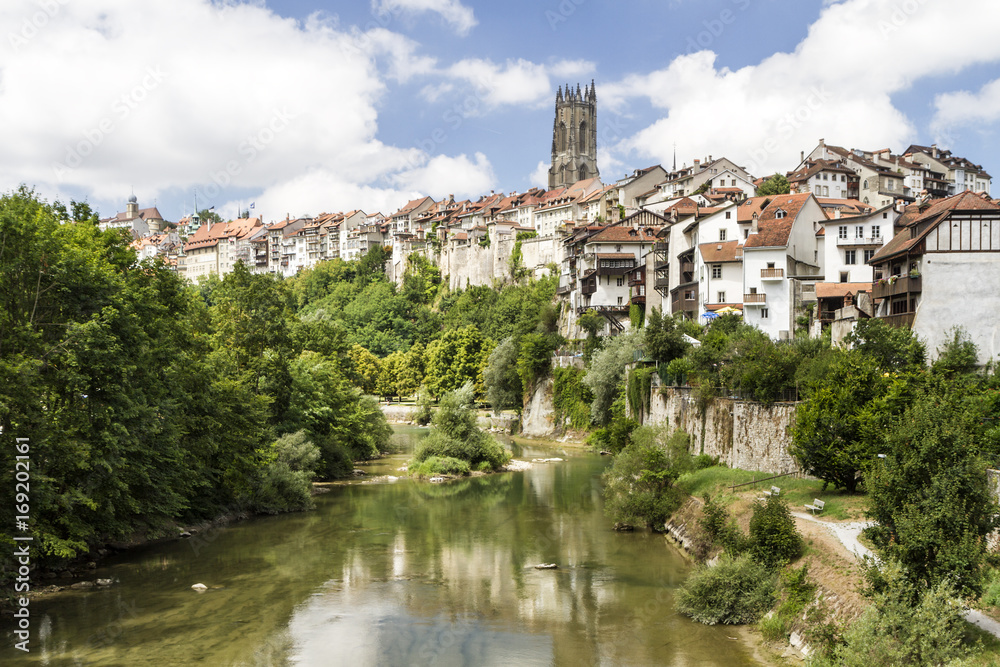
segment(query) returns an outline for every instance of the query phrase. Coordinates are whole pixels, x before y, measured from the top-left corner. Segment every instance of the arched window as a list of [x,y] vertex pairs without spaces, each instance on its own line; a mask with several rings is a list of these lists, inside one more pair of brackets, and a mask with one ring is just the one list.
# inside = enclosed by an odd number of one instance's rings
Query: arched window
[[866,191],[869,187],[869,183],[867,179],[865,179],[863,185],[863,189],[866,189]]
[[587,144],[588,138],[587,125],[586,121],[582,121],[580,125],[579,130],[579,148],[580,152],[585,154],[588,150]]

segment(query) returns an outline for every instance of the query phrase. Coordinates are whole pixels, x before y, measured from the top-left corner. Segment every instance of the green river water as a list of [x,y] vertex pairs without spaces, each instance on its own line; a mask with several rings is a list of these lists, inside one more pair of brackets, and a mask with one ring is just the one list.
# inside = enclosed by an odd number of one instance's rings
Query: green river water
[[[517,458],[562,457],[564,462],[535,464],[531,470],[433,484],[408,480],[349,483],[316,498],[316,511],[248,520],[205,532],[192,538],[138,548],[104,561],[92,578],[117,578],[113,587],[53,594],[31,602],[32,650],[28,655],[13,649],[10,618],[4,617],[0,663],[7,665],[610,665],[738,666],[759,664],[731,628],[701,626],[674,612],[672,594],[691,566],[661,536],[645,532],[616,534],[602,511],[600,475],[609,460],[576,449],[512,444]],[[408,456],[404,453],[366,466],[372,475],[395,475]],[[406,450],[428,431],[412,427],[397,427],[395,437]],[[535,570],[539,563],[557,563],[558,570]],[[211,587],[202,594],[190,589],[197,582]]]

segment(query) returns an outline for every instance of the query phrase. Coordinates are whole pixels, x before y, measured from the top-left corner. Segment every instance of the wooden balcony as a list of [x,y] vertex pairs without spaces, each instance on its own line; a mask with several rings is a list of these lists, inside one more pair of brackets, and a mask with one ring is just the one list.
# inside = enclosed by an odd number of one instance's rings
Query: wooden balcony
[[921,276],[912,277],[908,276],[905,276],[887,280],[875,282],[873,286],[873,298],[880,299],[908,293],[918,293],[922,291],[922,281]]
[[748,293],[744,295],[743,301],[745,305],[755,305],[753,304],[766,305],[766,293]]
[[904,313],[878,318],[880,319],[890,326],[911,328],[915,317],[915,313]]
[[653,244],[653,252],[662,252],[664,253],[669,251],[669,242],[657,242]]
[[761,271],[761,280],[780,280],[784,279],[784,268],[763,268]]
[[663,277],[657,277],[654,282],[654,288],[659,289],[663,289],[669,287],[669,278]]

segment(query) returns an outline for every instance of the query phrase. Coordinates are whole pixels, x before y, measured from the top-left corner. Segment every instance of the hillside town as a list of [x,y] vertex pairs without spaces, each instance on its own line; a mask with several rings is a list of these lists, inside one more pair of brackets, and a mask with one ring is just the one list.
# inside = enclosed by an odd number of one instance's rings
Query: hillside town
[[[861,318],[882,318],[893,325],[909,327],[935,351],[955,326],[963,327],[980,350],[981,364],[1000,351],[1000,327],[982,312],[1000,312],[1000,201],[991,198],[991,177],[981,166],[937,146],[910,145],[900,150],[846,148],[820,140],[782,175],[752,174],[731,159],[709,155],[680,165],[649,165],[606,185],[597,171],[596,87],[560,87],[556,95],[549,184],[522,192],[491,192],[473,200],[418,198],[387,214],[358,210],[268,221],[247,215],[232,221],[202,220],[196,211],[176,222],[167,222],[155,207],[141,209],[134,194],[123,212],[101,221],[102,228],[129,228],[140,259],[159,256],[192,282],[229,273],[240,260],[257,273],[291,276],[322,261],[358,259],[375,246],[391,251],[385,273],[399,284],[414,252],[441,268],[452,290],[556,273],[559,277],[558,297],[565,305],[560,330],[568,338],[582,337],[576,318],[590,309],[604,316],[606,335],[628,330],[636,314],[655,308],[703,323],[723,313],[737,313],[776,341],[792,338],[801,329],[816,337],[829,327],[834,341],[841,341]],[[958,284],[981,286],[979,290],[955,290]]]

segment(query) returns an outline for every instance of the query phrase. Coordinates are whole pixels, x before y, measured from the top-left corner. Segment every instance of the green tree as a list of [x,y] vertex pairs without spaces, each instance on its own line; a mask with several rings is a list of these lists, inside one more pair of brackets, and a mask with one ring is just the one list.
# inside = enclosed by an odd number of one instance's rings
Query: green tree
[[901,327],[893,327],[880,318],[868,318],[859,321],[855,329],[846,339],[852,349],[865,356],[873,359],[884,371],[891,372],[923,370],[926,359],[926,347],[909,328]]
[[689,346],[674,317],[664,316],[659,308],[653,308],[649,314],[643,336],[643,346],[647,355],[655,361],[661,364],[666,364],[674,359],[684,355]]
[[900,417],[885,431],[884,446],[885,458],[870,468],[866,480],[870,496],[870,515],[878,524],[875,536],[884,556],[901,564],[909,577],[920,587],[933,587],[945,580],[951,582],[962,596],[978,596],[982,588],[983,567],[988,549],[986,538],[1000,523],[997,504],[989,488],[982,453],[996,448],[987,440],[983,404],[967,394],[965,387],[939,385],[921,393]]
[[364,394],[375,394],[382,369],[382,362],[371,352],[359,345],[355,344],[348,350],[348,357],[350,361],[350,377],[352,381]]
[[797,406],[791,451],[806,471],[833,485],[853,492],[857,486],[860,472],[873,462],[882,449],[881,435],[886,422],[894,412],[901,409],[906,396],[911,392],[909,376],[888,376],[873,358],[852,354],[841,358],[830,371],[820,386],[812,390],[809,398]]
[[498,470],[510,460],[510,454],[491,436],[477,427],[477,414],[472,405],[474,394],[472,383],[468,382],[457,390],[446,392],[441,400],[439,408],[433,419],[435,428],[428,437],[421,440],[414,455],[414,462],[422,462],[432,457],[451,458],[467,462],[472,468],[483,471]]
[[406,354],[398,351],[391,354],[381,361],[381,366],[376,388],[376,393],[384,398],[389,399],[400,395],[399,384],[399,378],[406,360]]
[[401,396],[413,396],[424,382],[425,350],[424,345],[417,341],[405,354],[405,358],[397,376],[397,388]]
[[503,340],[490,354],[484,376],[487,400],[496,414],[506,409],[513,409],[520,413],[524,391],[521,378],[518,371],[518,361],[519,351],[517,343],[512,336]]
[[770,196],[790,193],[790,185],[786,177],[780,173],[776,173],[766,180],[756,189],[756,196]]
[[635,353],[639,349],[642,339],[642,331],[633,330],[612,338],[606,342],[603,348],[594,355],[591,366],[583,380],[593,394],[594,398],[591,409],[593,421],[598,424],[606,424],[610,418],[611,405],[621,388],[624,377],[626,365],[633,362]]
[[489,351],[484,344],[484,340],[478,329],[471,325],[461,329],[445,331],[440,338],[430,343],[426,352],[426,383],[433,396],[440,396],[447,392],[456,390],[468,382],[474,386],[481,383],[479,373],[483,360],[488,357]]

